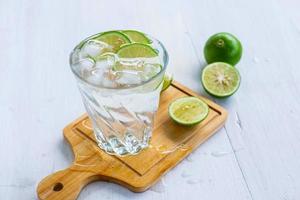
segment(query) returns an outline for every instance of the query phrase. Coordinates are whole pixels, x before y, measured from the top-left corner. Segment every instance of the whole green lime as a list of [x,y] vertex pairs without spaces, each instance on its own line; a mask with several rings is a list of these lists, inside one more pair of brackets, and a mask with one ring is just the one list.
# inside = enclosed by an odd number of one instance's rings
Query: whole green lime
[[207,41],[204,48],[204,55],[206,60],[208,64],[215,62],[223,62],[228,63],[234,66],[238,63],[241,58],[242,54],[242,46],[240,41],[233,35],[229,33],[222,32],[211,36]]

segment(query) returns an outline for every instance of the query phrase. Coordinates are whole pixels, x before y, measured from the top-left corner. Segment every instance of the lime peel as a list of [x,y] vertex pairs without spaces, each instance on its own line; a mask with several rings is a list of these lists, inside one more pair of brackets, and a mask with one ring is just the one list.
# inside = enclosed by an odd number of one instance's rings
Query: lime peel
[[123,33],[128,36],[128,37],[133,44],[133,42],[147,44],[151,44],[151,40],[143,33],[135,30],[125,30],[121,32]]
[[164,91],[169,88],[173,80],[173,78],[172,74],[166,73],[165,73],[163,81],[163,85],[161,91],[161,92]]
[[151,46],[141,43],[133,43],[131,44],[126,44],[121,47],[118,51],[117,53],[120,58],[135,58],[140,57],[149,58],[158,56],[158,54]]

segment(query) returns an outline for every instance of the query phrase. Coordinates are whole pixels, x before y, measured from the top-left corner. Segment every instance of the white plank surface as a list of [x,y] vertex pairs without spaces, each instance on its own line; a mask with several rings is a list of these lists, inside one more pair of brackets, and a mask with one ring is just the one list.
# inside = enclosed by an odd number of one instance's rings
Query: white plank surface
[[8,1],[0,0],[0,105],[0,200],[36,199],[35,189],[39,181],[48,174],[68,166],[72,159],[72,154],[61,133],[63,127],[84,112],[80,97],[68,64],[68,54],[75,44],[87,36],[104,30],[129,28],[144,31],[158,38],[164,43],[170,54],[169,69],[178,81],[188,86],[203,95],[208,96],[202,89],[199,79],[201,69],[205,64],[202,51],[206,39],[213,33],[223,31],[232,32],[240,38],[244,47],[243,59],[237,66],[243,76],[240,90],[228,100],[213,99],[228,109],[230,115],[225,127],[167,175],[152,189],[138,195],[114,184],[100,182],[92,184],[85,188],[78,199],[105,199],[110,200],[131,199],[156,200],[175,199],[184,199],[267,200],[300,200],[300,82],[299,54],[300,36],[300,2],[296,0],[263,1],[207,0],[174,1],[144,0],[101,1],[97,0],[79,1],[12,0]]

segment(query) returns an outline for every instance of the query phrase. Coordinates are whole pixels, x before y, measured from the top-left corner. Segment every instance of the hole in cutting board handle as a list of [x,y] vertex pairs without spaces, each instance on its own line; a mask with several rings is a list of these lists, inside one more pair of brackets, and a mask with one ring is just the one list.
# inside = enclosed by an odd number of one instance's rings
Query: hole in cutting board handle
[[62,190],[64,186],[62,183],[59,182],[55,184],[53,188],[53,191],[57,192]]

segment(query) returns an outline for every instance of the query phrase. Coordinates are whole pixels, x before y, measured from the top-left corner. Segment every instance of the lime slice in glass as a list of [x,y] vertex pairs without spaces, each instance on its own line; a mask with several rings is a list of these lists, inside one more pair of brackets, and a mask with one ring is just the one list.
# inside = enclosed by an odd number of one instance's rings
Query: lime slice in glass
[[177,99],[170,104],[169,109],[169,116],[176,122],[180,124],[190,126],[190,125],[194,125],[199,123],[206,118],[209,112],[209,110],[208,106],[205,102],[200,99],[196,97],[183,97]]
[[102,42],[107,43],[109,46],[110,44],[110,49],[107,49],[106,52],[117,52],[120,48],[122,45],[130,43],[130,39],[124,34],[118,31],[107,31],[109,32],[105,32],[94,38],[92,39],[97,40],[98,40]]
[[146,35],[141,32],[134,30],[126,30],[122,31],[124,34],[128,36],[128,37],[131,41],[132,42],[138,43],[149,44],[151,43],[151,40],[150,39],[146,37]]
[[171,84],[173,80],[173,78],[172,74],[167,73],[166,72],[164,76],[162,90],[160,91],[163,91],[167,89]]
[[150,69],[154,68],[155,70],[153,71],[157,71],[159,72],[162,68],[162,67],[158,62],[156,59],[158,57],[158,53],[151,47],[147,45],[139,43],[134,43],[132,44],[128,44],[121,47],[117,54],[119,58],[119,62],[114,66],[113,70],[120,71],[126,70],[143,71],[145,70],[145,67],[149,67]]
[[113,70],[118,72],[122,72],[126,71],[132,73],[138,73],[143,80],[144,81],[146,81],[153,77],[157,74],[162,70],[162,67],[159,63],[158,53],[151,47],[148,45],[143,44],[139,43],[135,43],[131,44],[128,44],[121,47],[117,54],[119,58],[118,62],[113,66]]
[[109,58],[111,58],[115,59],[116,55],[114,53],[110,52],[106,52],[93,58],[95,61],[100,61],[105,60]]
[[232,66],[226,63],[221,62],[218,62],[210,64],[203,69],[202,74],[202,84],[205,90],[210,94],[216,97],[227,97],[235,93],[239,87],[240,83],[240,76],[238,70]]
[[128,44],[124,45],[119,49],[117,53],[120,58],[148,58],[157,57],[158,55],[158,54],[153,48],[148,45],[140,43],[134,43],[132,44]]

